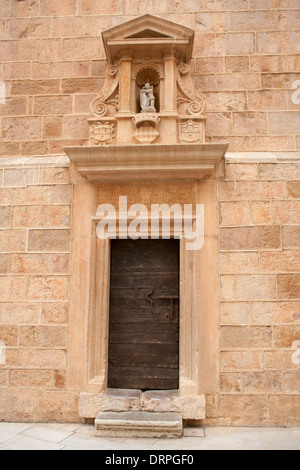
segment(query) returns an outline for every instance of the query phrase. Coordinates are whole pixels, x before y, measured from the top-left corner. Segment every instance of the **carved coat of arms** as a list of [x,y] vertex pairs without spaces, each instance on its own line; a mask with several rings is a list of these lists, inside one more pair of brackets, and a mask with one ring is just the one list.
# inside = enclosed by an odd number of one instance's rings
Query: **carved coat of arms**
[[179,124],[179,138],[181,143],[199,143],[203,142],[203,125],[204,124],[195,122],[191,119],[187,121]]
[[114,131],[115,125],[113,124],[114,123],[97,121],[97,123],[93,124],[92,128],[91,129],[91,138],[93,142],[94,145],[108,145],[112,144],[114,137]]

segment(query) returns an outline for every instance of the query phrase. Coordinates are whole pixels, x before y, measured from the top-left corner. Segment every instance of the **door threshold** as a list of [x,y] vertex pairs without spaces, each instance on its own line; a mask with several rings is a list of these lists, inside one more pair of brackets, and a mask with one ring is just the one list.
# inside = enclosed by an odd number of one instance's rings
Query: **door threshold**
[[107,389],[105,393],[95,394],[84,392],[80,393],[79,412],[80,416],[86,418],[95,418],[101,412],[123,412],[132,411],[155,412],[165,413],[168,412],[179,412],[184,420],[203,420],[206,416],[206,404],[205,395],[189,396],[181,396],[178,390],[160,390],[143,392],[136,389]]

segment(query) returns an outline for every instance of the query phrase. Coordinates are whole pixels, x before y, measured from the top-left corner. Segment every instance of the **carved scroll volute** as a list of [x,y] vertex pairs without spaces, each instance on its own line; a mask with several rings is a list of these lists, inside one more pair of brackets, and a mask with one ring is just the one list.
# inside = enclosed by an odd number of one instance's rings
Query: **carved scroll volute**
[[195,90],[194,85],[192,79],[190,66],[184,63],[178,64],[177,73],[178,95],[177,99],[179,108],[182,104],[183,109],[179,114],[201,115],[204,113],[206,105],[204,100]]
[[119,71],[117,65],[111,65],[106,69],[104,86],[99,94],[92,102],[90,106],[91,113],[96,117],[102,117],[107,115],[109,111],[109,105],[112,105],[117,113],[118,109],[119,103],[119,98],[116,92],[118,88],[119,84]]

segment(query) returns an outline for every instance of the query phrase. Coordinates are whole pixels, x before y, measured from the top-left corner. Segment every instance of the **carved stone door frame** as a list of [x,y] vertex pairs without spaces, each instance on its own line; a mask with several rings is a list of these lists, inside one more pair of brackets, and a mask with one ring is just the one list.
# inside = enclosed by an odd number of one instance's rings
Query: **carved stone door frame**
[[[109,186],[106,203],[110,203],[119,192],[116,185],[123,182],[129,183],[129,192],[137,190],[136,185],[146,183],[147,204],[155,204],[156,193],[151,192],[150,184],[156,185],[163,201],[176,199],[174,185],[185,184],[184,203],[205,205],[205,245],[200,251],[186,251],[184,238],[180,244],[180,291],[179,390],[177,411],[187,405],[190,411],[181,413],[184,419],[202,419],[204,407],[199,398],[218,391],[219,363],[219,309],[217,179],[224,176],[224,157],[229,144],[212,142],[205,143],[205,99],[194,89],[191,62],[195,31],[164,19],[147,14],[106,30],[102,34],[108,64],[103,87],[91,105],[90,133],[89,145],[84,147],[71,147],[64,149],[72,163],[74,187],[72,238],[72,280],[70,300],[70,328],[68,386],[81,392],[91,405],[88,411],[81,399],[80,413],[85,417],[96,417],[101,399],[107,395],[110,256],[110,241],[97,240],[96,233],[97,190],[106,182]],[[140,88],[149,81],[157,90],[158,112],[142,113],[137,103]],[[165,189],[165,181],[172,182],[173,186]],[[167,401],[162,411],[171,411]],[[144,410],[142,400],[136,406]],[[112,406],[109,399],[105,406]],[[197,406],[203,410],[197,414]]]
[[[73,173],[77,182],[74,187],[72,238],[72,277],[70,305],[70,333],[68,365],[69,387],[82,392],[101,395],[107,393],[108,351],[109,301],[110,258],[110,240],[99,240],[96,236],[96,222],[95,218],[97,199],[97,185],[83,180],[73,167]],[[197,200],[190,202],[205,204],[205,246],[199,251],[186,251],[184,239],[180,241],[180,335],[179,396],[184,397],[196,397],[202,394],[210,394],[218,391],[218,370],[219,366],[218,349],[218,256],[216,186],[216,180],[197,182]]]

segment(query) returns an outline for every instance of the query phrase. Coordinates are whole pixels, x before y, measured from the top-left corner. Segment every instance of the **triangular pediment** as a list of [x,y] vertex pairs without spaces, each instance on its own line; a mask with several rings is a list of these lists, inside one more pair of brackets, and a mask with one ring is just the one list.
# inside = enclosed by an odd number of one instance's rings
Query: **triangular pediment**
[[126,39],[137,38],[171,38],[171,36],[166,35],[158,31],[147,29],[142,31],[131,35],[126,38]]
[[107,57],[110,62],[113,62],[120,53],[128,46],[128,50],[131,49],[144,47],[148,45],[157,50],[160,44],[167,49],[168,43],[178,45],[178,50],[180,54],[186,56],[183,58],[190,61],[192,51],[194,36],[194,30],[187,27],[153,15],[146,14],[103,31],[102,36]]

